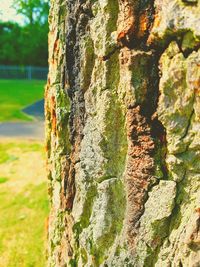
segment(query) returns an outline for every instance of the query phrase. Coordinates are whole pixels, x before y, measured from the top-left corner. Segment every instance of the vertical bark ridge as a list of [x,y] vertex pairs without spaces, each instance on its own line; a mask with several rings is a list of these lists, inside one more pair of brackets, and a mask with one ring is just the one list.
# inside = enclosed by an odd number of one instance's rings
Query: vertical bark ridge
[[68,19],[67,23],[68,25],[66,37],[66,88],[69,96],[71,100],[71,109],[69,121],[70,127],[70,138],[72,150],[70,156],[70,163],[69,174],[67,177],[65,192],[65,197],[64,204],[67,210],[71,210],[73,206],[73,202],[75,195],[75,176],[76,174],[75,165],[79,160],[79,153],[80,149],[81,141],[83,137],[83,132],[85,116],[84,88],[81,87],[80,80],[80,62],[81,58],[80,45],[81,39],[85,34],[87,29],[87,25],[89,20],[91,16],[90,4],[86,1],[80,1],[68,1],[67,5],[68,13]]

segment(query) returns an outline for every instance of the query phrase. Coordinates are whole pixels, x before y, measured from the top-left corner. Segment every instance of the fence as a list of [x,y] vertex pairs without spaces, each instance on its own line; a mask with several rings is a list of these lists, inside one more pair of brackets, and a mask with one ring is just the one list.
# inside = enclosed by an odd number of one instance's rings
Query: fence
[[24,66],[8,66],[0,65],[0,79],[22,79],[35,80],[33,79],[42,80],[47,80],[48,68],[42,67]]

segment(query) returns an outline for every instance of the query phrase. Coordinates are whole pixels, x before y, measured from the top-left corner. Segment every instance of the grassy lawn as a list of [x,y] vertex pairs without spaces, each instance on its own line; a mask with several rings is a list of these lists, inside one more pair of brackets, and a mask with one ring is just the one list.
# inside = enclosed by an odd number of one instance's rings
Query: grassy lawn
[[0,121],[13,121],[26,120],[24,121],[32,120],[32,118],[24,114],[24,113],[20,110],[27,106],[43,98],[44,92],[45,81],[40,81],[32,80],[34,81],[22,80],[0,80]]
[[46,234],[45,223],[48,213],[48,207],[47,186],[45,180],[45,164],[43,148],[42,144],[36,141],[4,140],[0,139],[0,144],[0,228],[0,267],[42,267],[46,266],[45,261],[46,241]]

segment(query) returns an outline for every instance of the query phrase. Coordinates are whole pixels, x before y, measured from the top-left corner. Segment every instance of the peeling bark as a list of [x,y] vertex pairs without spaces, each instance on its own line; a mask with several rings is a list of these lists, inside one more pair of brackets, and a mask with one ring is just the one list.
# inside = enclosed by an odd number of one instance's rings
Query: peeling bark
[[154,172],[154,161],[153,156],[155,148],[154,142],[151,136],[150,128],[146,121],[145,117],[140,114],[140,106],[128,110],[127,117],[127,125],[128,149],[127,153],[128,157],[127,159],[125,175],[125,179],[127,194],[127,214],[128,236],[128,241],[131,249],[135,250],[135,240],[139,226],[140,217],[141,217],[144,211],[144,204],[147,197],[147,193],[150,185],[155,178],[152,177]]

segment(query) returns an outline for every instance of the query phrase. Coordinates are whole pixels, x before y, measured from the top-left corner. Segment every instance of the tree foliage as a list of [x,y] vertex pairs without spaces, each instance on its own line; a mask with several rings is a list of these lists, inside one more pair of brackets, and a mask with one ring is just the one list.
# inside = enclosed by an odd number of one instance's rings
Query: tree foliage
[[11,65],[25,65],[46,66],[47,64],[48,51],[47,46],[47,39],[48,25],[46,24],[42,27],[38,24],[33,25],[35,26],[30,27],[30,25],[26,25],[22,27],[15,23],[9,22],[2,22],[0,25],[0,51],[1,49],[0,58],[0,64]]
[[36,23],[43,24],[45,24],[47,21],[48,16],[49,4],[48,0],[14,0],[13,6],[17,13],[22,15],[25,17],[25,21],[31,24],[32,25]]
[[17,12],[25,16],[26,24],[21,26],[16,23],[10,22],[0,22],[0,64],[13,65],[28,65],[43,66],[47,66],[48,50],[48,14],[49,6],[47,1],[43,0],[16,0],[14,3]]

